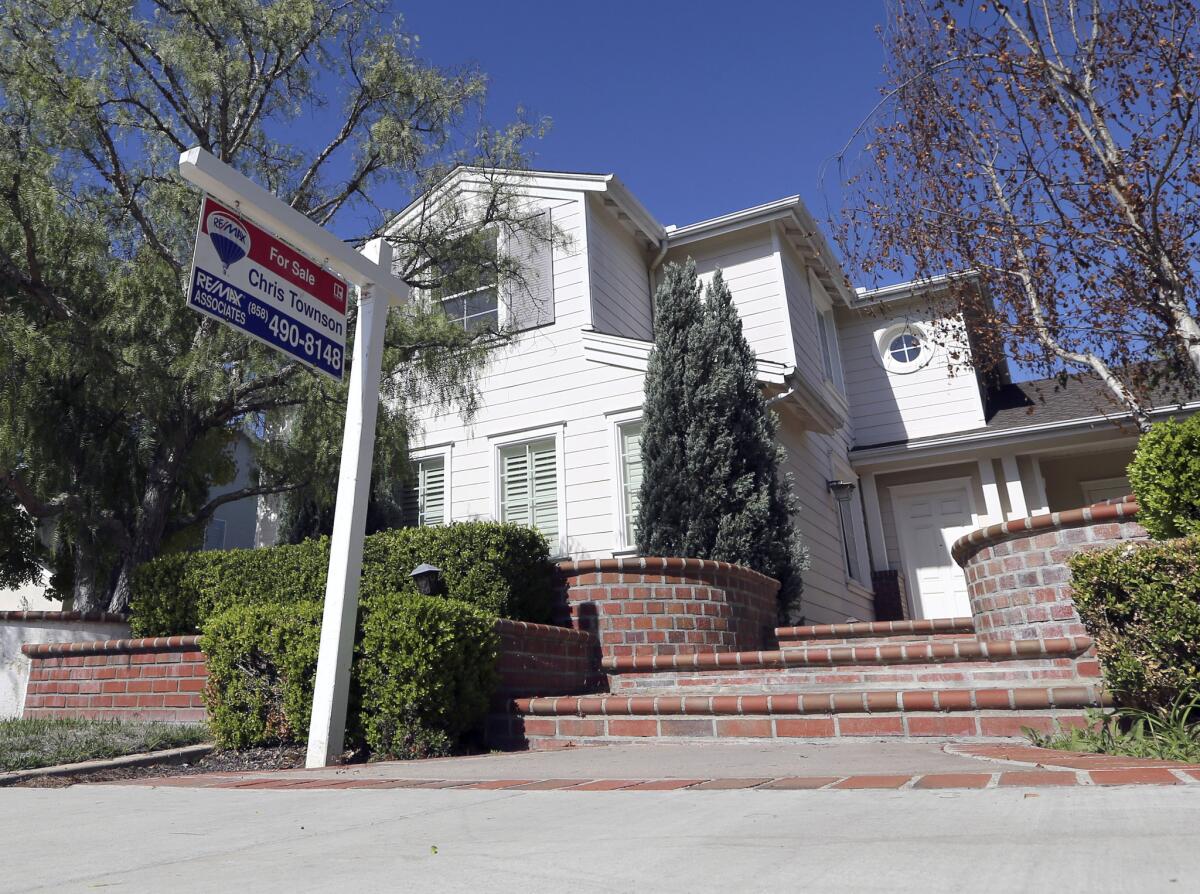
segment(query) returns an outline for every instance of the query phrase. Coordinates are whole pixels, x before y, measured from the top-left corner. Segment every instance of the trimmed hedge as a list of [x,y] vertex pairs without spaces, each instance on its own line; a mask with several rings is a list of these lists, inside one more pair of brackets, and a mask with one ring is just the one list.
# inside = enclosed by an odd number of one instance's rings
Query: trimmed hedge
[[[553,570],[545,537],[531,528],[495,522],[469,522],[440,527],[407,528],[381,532],[366,538],[360,594],[364,602],[374,595],[395,592],[417,592],[408,574],[420,563],[430,563],[442,569],[445,595],[505,618],[542,623],[551,621],[554,588]],[[164,556],[140,566],[133,579],[130,625],[135,636],[160,636],[193,633],[218,613],[232,606],[323,601],[329,554],[328,537],[297,544],[249,550],[191,552]]]
[[1125,704],[1146,708],[1171,705],[1180,695],[1200,694],[1200,536],[1172,541],[1125,545],[1109,549],[1078,553],[1069,560],[1075,603],[1082,619],[1096,643],[1107,686]]
[[305,740],[308,734],[323,608],[318,602],[293,605],[264,604],[236,606],[213,616],[205,625],[201,645],[207,657],[208,681],[204,695],[208,711],[210,728],[221,746],[239,748]]
[[[376,594],[363,602],[352,671],[347,737],[348,748],[366,743],[377,756],[422,757],[448,753],[453,743],[482,726],[495,682],[495,664],[498,644],[493,615],[453,599],[392,592]],[[209,683],[205,693],[212,732],[222,747],[249,747],[307,740],[320,633],[321,607],[317,602],[235,606],[215,615],[205,623],[202,646],[208,657]]]
[[1173,418],[1154,424],[1139,440],[1128,470],[1128,476],[1139,506],[1138,520],[1153,538],[1162,540],[1200,533],[1200,413],[1179,421]]
[[405,758],[427,756],[430,751],[447,751],[436,744],[440,736],[454,743],[468,733],[481,728],[496,681],[496,662],[499,643],[494,617],[478,609],[450,600],[404,594],[388,594],[373,598],[364,621],[362,638],[356,653],[355,669],[361,693],[360,725],[368,747],[376,755]]

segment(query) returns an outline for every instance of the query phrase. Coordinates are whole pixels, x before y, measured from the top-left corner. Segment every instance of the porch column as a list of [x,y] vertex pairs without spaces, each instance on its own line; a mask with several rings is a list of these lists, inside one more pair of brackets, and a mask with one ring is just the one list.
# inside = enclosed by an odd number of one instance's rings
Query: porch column
[[978,466],[985,502],[985,523],[989,525],[1004,522],[1003,509],[993,465],[992,459],[988,457],[978,460]]
[[868,546],[873,570],[878,571],[887,570],[889,566],[877,485],[874,474],[861,474],[859,478],[868,537]]
[[1023,518],[1029,515],[1023,491],[1017,459],[1015,455],[1009,454],[1001,457],[1002,470],[1004,475],[1010,510],[1008,518],[1013,519]]
[[1049,514],[1048,497],[1046,491],[1045,479],[1041,467],[1039,458],[1035,456],[1030,456],[1033,472],[1033,484],[1035,505],[1030,507],[1032,515]]

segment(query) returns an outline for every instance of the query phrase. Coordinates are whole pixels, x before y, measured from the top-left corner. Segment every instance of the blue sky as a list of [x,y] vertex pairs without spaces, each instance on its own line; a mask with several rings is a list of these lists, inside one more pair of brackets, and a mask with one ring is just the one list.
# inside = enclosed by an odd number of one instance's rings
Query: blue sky
[[679,2],[573,2],[569,0],[463,0],[398,4],[409,29],[421,37],[421,56],[442,66],[473,62],[491,77],[490,119],[506,120],[518,105],[553,119],[551,131],[536,147],[535,167],[617,174],[663,223],[681,225],[799,192],[819,221],[827,216],[819,179],[821,163],[837,152],[877,101],[883,57],[875,27],[882,18],[882,0],[762,2],[758,0]]

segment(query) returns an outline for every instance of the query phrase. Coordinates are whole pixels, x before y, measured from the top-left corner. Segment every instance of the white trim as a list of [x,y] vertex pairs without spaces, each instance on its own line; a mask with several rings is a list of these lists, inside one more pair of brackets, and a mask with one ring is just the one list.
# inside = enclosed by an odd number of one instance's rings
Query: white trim
[[[853,462],[878,461],[893,458],[901,458],[944,447],[971,447],[989,441],[1024,444],[1028,435],[1047,436],[1078,428],[1081,433],[1098,425],[1114,426],[1118,423],[1130,421],[1127,414],[1115,414],[1111,416],[1101,415],[1008,429],[993,430],[981,429],[915,443],[905,442],[856,449],[851,456]],[[1152,417],[1169,415],[1175,413],[1192,412],[1200,408],[1200,400],[1189,403],[1151,410]]]
[[853,481],[857,486],[849,501],[850,519],[850,536],[854,538],[855,553],[857,560],[857,578],[847,567],[847,551],[844,539],[845,534],[839,502],[833,494],[829,494],[833,501],[833,509],[838,521],[839,538],[842,548],[842,564],[845,584],[854,582],[865,589],[869,589],[871,580],[871,567],[864,515],[860,496],[857,492],[860,479],[849,464],[842,457],[831,455],[831,468],[834,475],[843,480]]
[[1028,517],[1030,514],[1026,505],[1016,454],[1006,454],[1001,457],[1001,462],[1010,509],[1008,516],[1009,520]]
[[979,472],[981,485],[985,502],[986,514],[984,520],[985,524],[999,523],[1004,521],[1003,509],[993,463],[991,457],[985,457],[977,460],[977,465]]
[[[876,338],[876,360],[888,373],[896,375],[908,375],[916,372],[928,365],[934,354],[934,347],[923,328],[916,323],[904,322],[885,327]],[[893,340],[904,334],[909,334],[915,337],[919,343],[920,351],[915,360],[905,362],[899,361],[891,356],[890,345]]]
[[863,497],[865,518],[868,536],[868,544],[874,570],[879,571],[888,570],[889,566],[884,528],[875,474],[866,474],[859,477]]
[[491,477],[491,519],[501,521],[500,466],[501,448],[550,439],[554,439],[556,458],[556,478],[558,525],[558,539],[549,545],[554,558],[568,555],[567,506],[565,489],[566,479],[565,456],[565,421],[553,425],[525,429],[488,437],[488,446],[491,454],[490,465]]
[[1045,481],[1039,457],[1034,455],[1029,457],[1033,471],[1033,486],[1036,506],[1031,508],[1031,515],[1037,515],[1050,513]]
[[636,543],[629,543],[626,537],[627,521],[623,497],[623,491],[625,482],[623,463],[623,447],[621,431],[622,427],[633,422],[643,422],[643,409],[639,408],[635,410],[606,414],[610,428],[611,463],[612,503],[615,539],[614,554],[636,552]]

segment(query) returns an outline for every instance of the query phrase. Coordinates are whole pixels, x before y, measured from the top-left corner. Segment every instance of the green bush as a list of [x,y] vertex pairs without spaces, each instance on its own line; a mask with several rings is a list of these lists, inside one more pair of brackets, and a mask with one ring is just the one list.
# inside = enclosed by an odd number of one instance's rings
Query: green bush
[[[502,617],[543,623],[551,620],[553,593],[553,571],[545,538],[531,528],[492,522],[469,522],[440,527],[410,528],[385,531],[366,538],[360,593],[365,601],[375,594],[401,591],[416,592],[408,574],[420,563],[430,563],[442,569],[446,595]],[[328,537],[297,544],[250,550],[210,551],[167,555],[142,565],[134,575],[130,624],[135,636],[158,636],[194,632],[217,613],[234,606],[323,601],[329,550]]]
[[202,648],[207,657],[208,682],[205,694],[210,726],[219,745],[238,748],[306,740],[308,731],[319,642],[322,607],[318,602],[289,605],[267,604],[235,606],[213,616],[204,625]]
[[1182,697],[1200,694],[1200,536],[1165,542],[1130,544],[1104,550],[1077,553],[1070,560],[1074,598],[1081,617],[1095,641],[1108,687],[1125,704],[1143,708],[1166,707]]
[[1170,419],[1155,424],[1140,438],[1128,469],[1128,476],[1139,505],[1138,520],[1155,539],[1166,539],[1200,533],[1200,413],[1181,421]]
[[[365,743],[379,756],[422,757],[446,754],[452,745],[482,724],[494,684],[497,641],[492,614],[455,600],[408,593],[375,593],[363,601],[352,669],[346,745],[353,747]],[[247,747],[307,740],[320,633],[321,605],[315,602],[234,606],[211,617],[204,626],[202,647],[208,656],[209,682],[205,695],[213,733],[221,747]]]
[[445,751],[439,741],[456,741],[482,726],[495,682],[495,670],[498,642],[493,615],[456,601],[416,595],[391,593],[373,597],[367,607],[355,666],[361,693],[360,723],[368,746],[374,754],[395,757],[420,757]]

